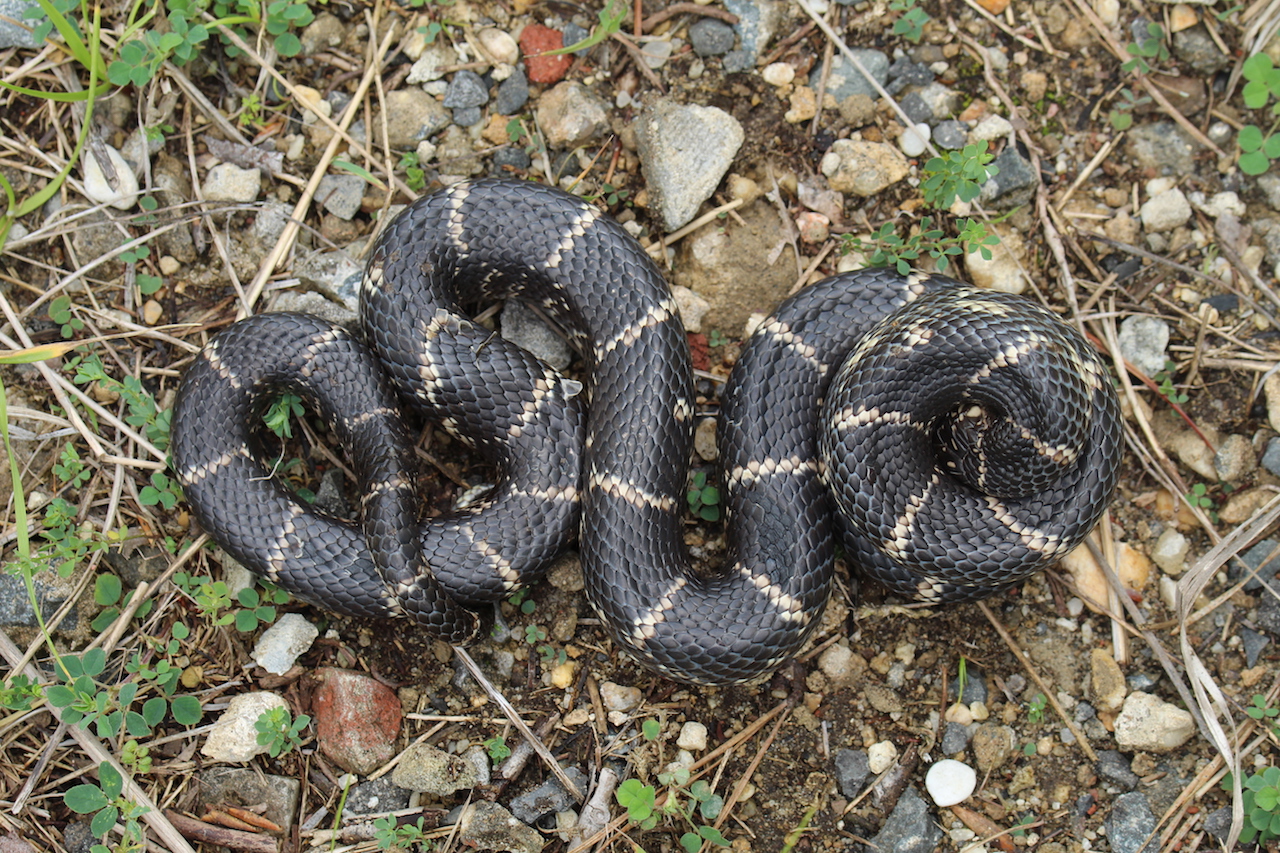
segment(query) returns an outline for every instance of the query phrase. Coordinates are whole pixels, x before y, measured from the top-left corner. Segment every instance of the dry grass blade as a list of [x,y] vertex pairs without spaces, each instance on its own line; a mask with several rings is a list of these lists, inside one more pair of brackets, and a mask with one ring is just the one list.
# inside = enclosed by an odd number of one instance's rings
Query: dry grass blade
[[1231,850],[1243,826],[1239,757],[1234,748],[1237,738],[1235,723],[1230,711],[1230,704],[1193,648],[1187,630],[1187,624],[1196,600],[1218,569],[1264,532],[1280,515],[1280,495],[1270,501],[1247,522],[1238,527],[1199,560],[1177,584],[1177,611],[1181,652],[1201,716],[1208,730],[1206,736],[1218,751],[1232,776],[1232,822],[1226,848]]

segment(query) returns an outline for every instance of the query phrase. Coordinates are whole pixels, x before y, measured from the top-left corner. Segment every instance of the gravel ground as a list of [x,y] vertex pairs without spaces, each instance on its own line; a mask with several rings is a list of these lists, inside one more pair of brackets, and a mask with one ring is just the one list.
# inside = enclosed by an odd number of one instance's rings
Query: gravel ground
[[[1279,81],[1280,45],[1280,4],[1006,0],[854,2],[755,0],[612,7],[458,0],[411,5],[273,4],[270,32],[230,20],[235,5],[210,7],[210,38],[200,42],[176,1],[155,21],[104,8],[101,52],[113,66],[86,127],[83,107],[39,95],[92,89],[84,63],[7,22],[0,32],[6,91],[0,172],[20,203],[1,260],[8,349],[73,340],[85,346],[2,367],[16,484],[0,486],[9,507],[24,496],[44,558],[25,560],[16,525],[7,531],[0,648],[7,662],[0,787],[8,815],[0,850],[89,850],[95,830],[77,785],[116,794],[100,762],[122,760],[135,784],[123,796],[151,812],[119,821],[148,831],[153,849],[366,850],[415,845],[417,823],[436,846],[513,850],[874,850],[1218,850],[1232,832],[1227,767],[1264,778],[1279,745],[1265,710],[1280,705],[1276,650],[1280,621],[1275,495],[1280,485],[1279,178],[1266,166]],[[501,606],[469,669],[449,647],[409,628],[337,617],[263,590],[200,532],[165,475],[168,407],[195,350],[242,312],[292,309],[350,321],[365,247],[378,222],[414,196],[467,178],[502,174],[555,184],[596,202],[650,249],[674,287],[698,369],[696,469],[714,483],[716,394],[752,324],[794,289],[882,254],[1001,290],[1026,293],[1085,330],[1114,368],[1125,416],[1125,459],[1116,500],[1090,548],[984,604],[914,609],[839,565],[840,591],[806,652],[761,685],[692,689],[653,675],[616,650],[583,598],[581,571],[571,552],[532,590]],[[325,426],[303,417],[280,449],[281,475],[339,516],[359,500]],[[421,441],[428,511],[444,511],[492,474],[430,425]],[[540,318],[510,306],[481,320],[574,376],[582,366]],[[54,679],[50,650],[76,658],[93,645],[109,651],[80,703],[23,687],[18,675]],[[688,523],[686,544],[711,567],[726,546],[720,523]],[[285,708],[299,738],[259,744],[255,722],[272,708]],[[93,699],[138,718],[76,725]],[[552,757],[521,755],[518,719]],[[182,43],[166,58],[144,53],[165,32]],[[950,176],[961,197],[939,200],[928,179]],[[25,577],[54,642],[41,642]],[[1244,820],[1269,818],[1261,793]],[[142,686],[131,706],[119,696],[125,682]],[[133,600],[120,620],[115,581]],[[199,699],[199,720],[184,714],[183,697]]]

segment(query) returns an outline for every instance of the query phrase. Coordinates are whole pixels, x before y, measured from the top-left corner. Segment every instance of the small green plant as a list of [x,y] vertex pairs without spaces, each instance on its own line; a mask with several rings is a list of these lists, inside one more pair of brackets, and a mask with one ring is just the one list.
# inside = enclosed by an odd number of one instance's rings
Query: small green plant
[[68,441],[64,446],[58,462],[54,463],[53,470],[55,475],[59,481],[71,488],[78,488],[82,486],[89,480],[91,473],[87,468],[74,444]]
[[420,815],[415,823],[398,824],[396,817],[389,815],[375,820],[373,824],[375,831],[374,838],[380,851],[410,851],[416,846],[423,850],[431,850],[431,841],[425,837],[424,818]]
[[1265,725],[1273,737],[1280,738],[1280,721],[1276,721],[1280,713],[1280,709],[1267,704],[1265,696],[1256,693],[1252,698],[1250,707],[1244,709],[1247,715]]
[[[104,391],[117,394],[125,402],[128,411],[124,418],[126,423],[142,431],[147,439],[159,450],[167,450],[169,441],[171,410],[159,408],[154,398],[145,388],[137,377],[127,376],[122,380],[117,380],[108,373],[96,354],[70,360],[66,366],[74,372],[73,382],[78,385],[97,383]],[[177,487],[175,482],[171,487],[176,491]]]
[[241,588],[234,600],[241,606],[231,612],[223,613],[233,605],[229,589],[223,581],[214,581],[207,577],[197,577],[184,573],[174,573],[173,582],[192,598],[202,616],[216,626],[234,625],[240,632],[247,633],[257,630],[260,625],[273,623],[277,616],[277,607],[287,602],[289,597],[287,592],[260,580],[264,588],[262,592],[253,587]]
[[[1276,132],[1280,119],[1280,100],[1271,105],[1270,114],[1273,120],[1265,133],[1258,125],[1248,124],[1240,129],[1237,140],[1241,153],[1238,161],[1242,172],[1251,175],[1260,175],[1268,170],[1273,159],[1280,158],[1280,136]],[[1247,82],[1243,89],[1242,95],[1245,105],[1250,109],[1262,109],[1274,98],[1280,99],[1280,72],[1268,55],[1260,53],[1250,56],[1243,65],[1242,72]]]
[[97,839],[104,839],[118,821],[123,824],[124,829],[122,841],[110,849],[102,844],[92,845],[90,853],[122,853],[144,849],[145,836],[138,818],[148,810],[133,803],[124,793],[124,778],[110,762],[102,762],[98,768],[98,784],[86,783],[75,786],[64,794],[64,804],[78,814],[93,815],[90,824],[91,831]]
[[522,615],[530,615],[535,612],[537,606],[535,601],[532,598],[528,587],[522,587],[509,597],[508,603],[517,608]]
[[1148,96],[1136,97],[1132,90],[1127,87],[1122,87],[1119,97],[1109,114],[1109,121],[1114,130],[1121,131],[1126,130],[1132,126],[1134,110],[1138,107],[1151,102],[1152,99]]
[[139,491],[138,500],[141,505],[148,506],[159,506],[166,510],[172,510],[183,496],[176,479],[171,478],[162,471],[154,471],[150,477],[150,484]]
[[1213,498],[1208,495],[1209,487],[1204,483],[1197,483],[1192,486],[1190,491],[1184,496],[1187,503],[1194,508],[1199,508],[1205,510],[1212,518],[1215,514],[1216,504]]
[[642,723],[642,735],[645,740],[651,742],[656,741],[661,731],[661,724],[657,719],[649,718]]
[[721,331],[717,329],[713,329],[708,333],[707,338],[708,345],[713,348],[723,346],[729,343],[729,338]]
[[[1241,844],[1252,844],[1265,845],[1269,842],[1280,837],[1280,768],[1272,766],[1245,779],[1242,784],[1242,797],[1245,820],[1239,839]],[[1229,773],[1222,781],[1222,788],[1230,793],[1232,789],[1232,777]]]
[[607,208],[612,208],[623,203],[629,203],[627,200],[630,194],[629,190],[616,188],[612,184],[604,183],[598,192],[584,196],[585,201],[594,202],[603,200]]
[[923,178],[920,188],[926,204],[940,210],[949,209],[957,199],[963,202],[970,202],[978,196],[985,182],[999,173],[999,168],[990,162],[995,158],[988,151],[989,142],[983,140],[968,145],[957,151],[947,151],[928,160],[923,169]]
[[301,397],[291,393],[281,394],[269,407],[263,417],[264,423],[274,434],[283,439],[291,439],[293,435],[291,423],[293,417],[301,417],[304,413]]
[[79,331],[83,330],[84,326],[83,320],[74,314],[74,306],[70,297],[64,294],[51,299],[46,310],[49,318],[60,326],[61,335],[65,339],[70,339]]
[[503,736],[497,735],[482,742],[483,746],[493,762],[496,764],[504,760],[510,756],[511,750]]
[[1036,744],[1029,742],[1022,747],[1022,751],[1025,757],[1032,758],[1036,756],[1037,752]]
[[24,712],[31,709],[36,701],[43,695],[43,690],[39,683],[22,674],[11,676],[0,688],[0,706],[6,710]]
[[421,192],[426,186],[426,170],[421,164],[417,152],[407,152],[401,156],[399,166],[405,173],[405,180],[410,189],[416,192]]
[[87,728],[93,724],[99,737],[112,738],[123,730],[133,737],[148,737],[169,711],[181,725],[195,725],[203,714],[199,701],[195,696],[177,697],[171,703],[162,696],[155,696],[143,702],[139,711],[129,710],[139,693],[140,683],[136,679],[117,685],[108,685],[97,680],[105,670],[106,656],[100,647],[86,651],[82,656],[64,655],[59,659],[61,683],[48,686],[45,690],[45,697],[50,706],[60,709],[64,723]]
[[[44,567],[51,567],[63,578],[70,577],[80,563],[92,554],[110,547],[109,539],[100,535],[88,524],[82,525],[77,522],[78,508],[63,498],[58,497],[53,499],[44,507],[42,537],[44,541],[35,555],[30,567],[37,570]],[[22,560],[18,560],[11,564],[20,569],[24,564]]]
[[621,783],[615,793],[615,799],[626,811],[629,820],[646,830],[651,829],[657,824],[658,817],[655,813],[656,790],[653,786],[645,785],[637,779],[631,778]]
[[931,20],[931,16],[922,8],[917,5],[917,0],[891,0],[888,10],[903,13],[894,23],[892,29],[892,34],[902,36],[914,44],[918,44],[923,36],[923,28]]
[[707,484],[707,475],[705,471],[698,471],[693,474],[687,494],[690,513],[696,517],[706,521],[718,521],[721,517],[719,488]]
[[1012,836],[1019,838],[1025,838],[1027,834],[1027,827],[1036,822],[1035,816],[1030,814],[1019,817],[1010,832]]
[[283,754],[288,754],[301,745],[301,736],[311,721],[310,716],[303,714],[294,719],[287,708],[278,706],[262,712],[255,722],[258,744],[268,746],[268,753],[271,758],[276,758]]
[[1034,725],[1038,725],[1043,721],[1045,712],[1047,705],[1047,699],[1045,695],[1041,693],[1037,693],[1028,704],[1027,714],[1028,722]]
[[539,625],[535,624],[531,624],[524,627],[525,640],[529,645],[534,646],[546,640],[548,635],[545,629]]
[[129,739],[123,745],[120,756],[120,763],[137,775],[151,772],[152,762],[148,749],[139,745],[138,741],[134,739]]
[[[135,280],[140,292],[145,296],[152,295],[158,291],[163,284],[163,278],[146,273],[136,273]],[[143,262],[150,257],[151,251],[147,245],[139,245],[133,248],[120,253],[119,257],[124,263],[132,265]]]
[[1174,383],[1173,377],[1176,370],[1176,364],[1172,361],[1167,361],[1164,369],[1156,373],[1152,380],[1158,384],[1158,392],[1172,404],[1179,405],[1186,403],[1189,398],[1187,394],[1178,390]]
[[981,222],[975,219],[962,219],[957,222],[958,235],[950,238],[942,228],[934,227],[934,218],[926,216],[921,219],[919,229],[902,238],[897,232],[896,223],[891,221],[883,224],[865,240],[855,235],[845,235],[842,253],[858,252],[865,256],[869,267],[892,266],[902,275],[910,274],[914,263],[923,256],[933,258],[940,272],[946,272],[952,258],[966,253],[979,252],[986,261],[992,258],[991,247],[999,243],[999,238],[987,231]]
[[1148,60],[1164,62],[1170,58],[1170,54],[1164,42],[1164,30],[1158,23],[1148,22],[1146,26],[1147,37],[1138,42],[1131,43],[1126,46],[1126,51],[1132,58],[1122,64],[1122,69],[1127,72],[1136,72],[1140,74],[1148,74],[1152,70]]

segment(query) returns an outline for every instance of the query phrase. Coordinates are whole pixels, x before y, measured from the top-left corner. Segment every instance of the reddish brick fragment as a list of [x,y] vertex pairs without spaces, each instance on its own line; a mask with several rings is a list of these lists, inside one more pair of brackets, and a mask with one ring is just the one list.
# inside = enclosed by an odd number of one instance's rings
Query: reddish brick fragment
[[564,48],[563,32],[534,23],[524,27],[518,43],[525,58],[527,77],[530,82],[545,84],[555,83],[563,79],[572,63],[572,57],[568,55],[540,55],[546,51]]

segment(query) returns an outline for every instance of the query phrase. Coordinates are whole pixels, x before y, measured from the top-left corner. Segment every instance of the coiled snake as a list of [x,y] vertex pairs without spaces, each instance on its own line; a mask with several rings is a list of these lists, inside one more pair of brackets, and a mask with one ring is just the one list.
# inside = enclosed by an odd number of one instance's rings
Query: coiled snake
[[[695,397],[688,344],[667,284],[639,246],[617,223],[575,196],[527,182],[489,179],[455,186],[417,201],[384,230],[371,255],[360,294],[364,338],[304,314],[262,314],[232,325],[205,348],[181,382],[173,426],[173,463],[198,521],[236,559],[305,599],[339,614],[409,618],[450,642],[471,637],[476,617],[459,605],[499,600],[530,579],[577,533],[588,598],[617,644],[667,676],[695,683],[741,682],[767,672],[796,652],[814,627],[830,593],[837,542],[850,562],[903,595],[930,602],[965,601],[995,593],[1061,557],[1084,537],[1103,513],[1116,483],[1120,446],[1118,404],[1105,368],[1089,343],[1052,314],[1022,298],[974,289],[950,279],[875,269],[835,276],[798,292],[761,325],[745,346],[722,396],[719,437],[728,551],[722,571],[706,577],[691,571],[682,541]],[[361,526],[319,516],[274,482],[254,426],[271,399],[290,389],[307,397],[330,422],[361,480]],[[399,405],[437,421],[499,468],[498,486],[470,510],[419,522],[411,441]],[[585,362],[585,390],[464,317],[460,306],[512,296],[531,302],[561,324]]]

